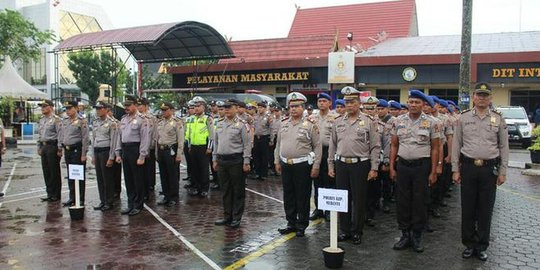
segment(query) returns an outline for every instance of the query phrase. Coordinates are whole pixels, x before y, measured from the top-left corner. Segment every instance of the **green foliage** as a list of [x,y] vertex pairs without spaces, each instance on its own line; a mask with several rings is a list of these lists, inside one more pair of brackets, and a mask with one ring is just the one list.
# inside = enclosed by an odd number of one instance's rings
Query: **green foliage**
[[119,96],[123,95],[121,88],[125,83],[128,77],[128,73],[123,66],[122,62],[114,60],[111,54],[105,51],[101,51],[100,53],[89,51],[84,51],[76,53],[72,53],[68,55],[68,67],[73,73],[74,78],[77,80],[76,84],[82,92],[88,95],[90,101],[94,103],[99,96],[99,84],[106,84],[113,85],[115,70],[118,72],[116,83],[117,87],[117,95]]
[[39,58],[41,54],[41,46],[44,44],[50,44],[55,38],[55,36],[51,30],[42,31],[38,30],[36,26],[31,22],[26,20],[19,12],[6,9],[7,10],[0,11],[0,55],[9,55],[13,61],[20,59],[26,61]]
[[531,151],[540,151],[540,125],[538,125],[532,130],[532,134],[531,135],[533,139],[532,141],[532,145],[530,147],[526,148]]

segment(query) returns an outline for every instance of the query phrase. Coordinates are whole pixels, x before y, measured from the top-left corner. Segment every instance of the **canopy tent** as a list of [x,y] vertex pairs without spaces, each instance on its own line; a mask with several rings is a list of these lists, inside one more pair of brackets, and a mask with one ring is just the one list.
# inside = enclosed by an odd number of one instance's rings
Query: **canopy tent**
[[9,56],[6,56],[4,63],[0,71],[0,97],[7,97],[28,99],[31,98],[47,98],[47,94],[38,90],[25,81],[16,71]]

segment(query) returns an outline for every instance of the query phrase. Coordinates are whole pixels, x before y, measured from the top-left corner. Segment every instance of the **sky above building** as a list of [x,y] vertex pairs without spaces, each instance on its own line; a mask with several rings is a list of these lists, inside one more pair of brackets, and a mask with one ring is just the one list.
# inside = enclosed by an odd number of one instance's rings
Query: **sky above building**
[[[111,19],[115,28],[120,28],[144,25],[193,20],[208,24],[227,37],[233,40],[239,40],[286,37],[295,15],[296,7],[305,8],[375,2],[382,1],[364,0],[248,0],[199,0],[195,1],[179,0],[146,0],[142,1],[124,0],[91,0],[95,4],[101,5]],[[540,17],[537,13],[540,8],[540,0],[473,0],[473,33],[489,33],[531,31],[540,31]],[[462,0],[416,0],[419,29],[419,34],[423,36],[434,35],[448,35],[461,33],[461,10]],[[358,14],[358,23],[362,23],[362,18],[370,14]]]

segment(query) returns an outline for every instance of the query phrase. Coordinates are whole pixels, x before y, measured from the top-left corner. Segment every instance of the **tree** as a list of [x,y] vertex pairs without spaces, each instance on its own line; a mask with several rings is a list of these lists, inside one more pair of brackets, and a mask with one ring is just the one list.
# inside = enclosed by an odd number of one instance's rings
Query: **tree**
[[41,31],[31,22],[25,19],[19,12],[6,9],[7,10],[0,11],[0,55],[5,55],[10,56],[13,61],[17,60],[30,61],[28,60],[38,59],[41,55],[41,47],[45,44],[50,44],[55,38],[53,32],[49,30]]
[[[76,53],[70,53],[68,56],[68,67],[73,73],[77,85],[83,93],[87,94],[91,102],[95,102],[99,96],[99,84],[107,84],[112,86],[116,83],[116,91],[117,96],[123,95],[123,92],[120,86],[124,85],[128,76],[127,72],[120,61],[116,61],[111,54],[105,51],[101,51],[99,54],[92,51],[84,51]],[[114,77],[116,74],[116,82],[114,81]]]

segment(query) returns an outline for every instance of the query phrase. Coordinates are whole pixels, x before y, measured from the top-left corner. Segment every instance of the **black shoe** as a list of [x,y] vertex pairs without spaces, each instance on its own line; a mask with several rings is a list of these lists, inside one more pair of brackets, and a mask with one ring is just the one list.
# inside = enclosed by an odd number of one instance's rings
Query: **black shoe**
[[128,214],[130,216],[134,216],[140,213],[141,211],[142,210],[138,209],[135,208],[131,210]]
[[424,251],[424,248],[421,243],[422,235],[422,233],[420,232],[414,232],[412,236],[411,243],[412,241],[412,247],[415,252],[420,253]]
[[349,234],[342,233],[338,235],[338,241],[341,242],[345,241],[351,238],[351,235]]
[[51,198],[49,197],[42,197],[44,198],[40,198],[41,202],[49,202]]
[[49,198],[48,202],[56,202],[60,200],[61,199],[56,197],[52,197],[50,198]]
[[124,209],[120,212],[122,216],[123,215],[127,215],[134,209],[129,208],[125,208],[127,209]]
[[367,219],[365,222],[366,225],[370,227],[374,227],[375,225],[375,223],[373,219]]
[[287,228],[282,228],[278,229],[278,232],[283,235],[286,234],[288,234],[296,231],[296,229],[292,227],[285,227]]
[[69,200],[63,203],[63,207],[69,207],[74,205],[74,202],[71,200]]
[[297,230],[296,233],[296,237],[304,237],[305,235],[305,230]]
[[4,195],[4,193],[0,192],[0,197],[3,197]]
[[204,191],[203,191],[199,193],[199,197],[204,198],[206,198],[208,196],[208,192]]
[[188,195],[193,196],[195,196],[199,194],[199,192],[197,190],[193,189],[189,189],[188,191]]
[[480,259],[482,261],[487,261],[488,257],[487,252],[485,251],[478,251],[477,254],[478,259]]
[[353,234],[352,240],[354,245],[358,245],[361,244],[361,240],[362,236],[359,234],[355,234],[354,236]]
[[217,226],[220,226],[227,225],[231,224],[231,220],[229,219],[221,219],[216,221],[213,223]]
[[105,204],[101,203],[97,206],[93,207],[94,210],[103,210],[101,209],[105,206],[103,205]]
[[168,201],[166,205],[165,203],[165,206],[170,207],[176,206],[177,204],[177,202],[173,200],[169,201]]
[[469,248],[465,249],[462,253],[462,257],[466,259],[471,258],[475,253],[475,249],[472,248]]
[[382,209],[384,213],[390,213],[390,207],[386,204],[388,203],[384,203],[383,207]]
[[242,221],[238,220],[232,220],[234,221],[230,222],[229,227],[234,228],[239,228],[240,226],[240,222]]
[[325,211],[324,216],[326,222],[330,222],[330,211]]
[[430,211],[432,216],[435,218],[440,218],[442,216],[441,213],[437,210],[439,209],[433,209]]
[[309,218],[309,220],[316,220],[322,217],[324,217],[323,212],[324,211],[320,210],[317,209],[313,211]]
[[164,200],[157,202],[157,205],[166,205],[169,201],[164,199]]
[[100,210],[103,212],[108,211],[113,209],[113,206],[110,204],[105,204]]
[[411,243],[410,244],[411,240],[410,233],[408,230],[402,230],[402,235],[399,241],[398,242],[394,244],[393,249],[396,250],[403,250],[409,247]]
[[190,181],[191,178],[189,176],[182,179],[184,181]]

